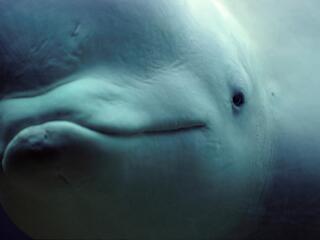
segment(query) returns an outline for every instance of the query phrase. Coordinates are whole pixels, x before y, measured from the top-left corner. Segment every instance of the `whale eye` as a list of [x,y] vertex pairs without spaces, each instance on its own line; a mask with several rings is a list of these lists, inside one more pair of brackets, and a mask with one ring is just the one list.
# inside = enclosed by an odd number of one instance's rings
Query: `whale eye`
[[235,92],[232,98],[233,105],[237,107],[241,107],[245,102],[245,97],[243,93],[241,92]]

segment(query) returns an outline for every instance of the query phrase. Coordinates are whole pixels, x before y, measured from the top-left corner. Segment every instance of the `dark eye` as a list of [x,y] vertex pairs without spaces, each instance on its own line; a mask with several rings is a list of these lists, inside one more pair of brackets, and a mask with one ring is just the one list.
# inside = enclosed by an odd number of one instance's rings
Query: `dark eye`
[[241,107],[245,102],[245,97],[243,93],[241,92],[238,92],[234,93],[234,94],[232,98],[232,101],[234,105],[235,106],[237,107]]

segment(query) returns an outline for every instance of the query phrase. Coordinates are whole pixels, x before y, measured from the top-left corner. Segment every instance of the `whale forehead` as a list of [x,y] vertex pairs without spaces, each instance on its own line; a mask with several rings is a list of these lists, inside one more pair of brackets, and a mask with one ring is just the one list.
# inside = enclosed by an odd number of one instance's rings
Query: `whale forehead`
[[[226,51],[226,44],[219,40],[225,31],[225,26],[221,26],[222,22],[220,15],[212,3],[206,14],[199,10],[201,6],[212,2],[204,0],[202,5],[191,1],[160,1],[154,2],[146,0],[129,1],[123,0],[117,1],[113,0],[105,1],[100,0],[88,1],[32,1],[21,0],[12,2],[0,4],[1,12],[0,28],[4,30],[0,32],[1,73],[2,83],[0,87],[0,96],[2,97],[13,92],[32,90],[53,84],[72,73],[102,62],[108,64],[119,65],[134,69],[143,70],[158,68],[178,61],[186,63],[196,59],[195,55],[207,52],[220,57],[228,54],[219,52]],[[210,20],[202,16],[210,16]]]

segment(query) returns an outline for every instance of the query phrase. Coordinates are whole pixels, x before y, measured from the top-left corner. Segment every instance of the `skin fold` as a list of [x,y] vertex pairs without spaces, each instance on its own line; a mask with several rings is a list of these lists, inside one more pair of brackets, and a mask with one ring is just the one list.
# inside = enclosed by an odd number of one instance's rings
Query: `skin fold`
[[[1,186],[1,203],[16,225],[33,238],[80,239],[133,238],[199,238],[222,239],[234,236],[240,239],[253,231],[257,218],[256,213],[263,211],[263,196],[269,180],[268,171],[272,157],[272,129],[270,108],[250,51],[250,42],[229,13],[218,1],[151,1],[145,0],[41,1],[0,1],[0,62],[1,66],[0,101],[0,153],[2,157]],[[240,94],[244,101],[236,101],[234,97]]]

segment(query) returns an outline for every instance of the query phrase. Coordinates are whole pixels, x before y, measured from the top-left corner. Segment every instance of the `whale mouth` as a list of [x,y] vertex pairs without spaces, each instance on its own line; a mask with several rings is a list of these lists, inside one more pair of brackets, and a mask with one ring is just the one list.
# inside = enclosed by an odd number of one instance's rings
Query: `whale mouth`
[[104,135],[117,136],[125,137],[126,136],[149,135],[154,135],[175,134],[198,130],[205,128],[206,128],[206,124],[204,122],[198,121],[191,121],[193,120],[185,122],[179,123],[176,122],[175,124],[165,124],[153,125],[145,127],[141,127],[136,129],[125,129],[103,128],[103,129],[87,126],[83,126],[102,134]]
[[[202,131],[207,127],[205,123],[200,121],[187,121],[180,123],[169,123],[156,125],[152,125],[148,127],[141,127],[134,129],[118,129],[110,127],[105,127],[101,129],[76,123],[71,121],[50,121],[39,124],[40,125],[27,126],[16,133],[6,145],[1,157],[3,169],[5,173],[15,160],[11,160],[18,157],[20,162],[24,158],[33,154],[37,154],[37,157],[44,157],[48,156],[54,151],[59,151],[59,148],[64,147],[64,145],[72,145],[72,143],[68,143],[77,138],[77,132],[81,133],[81,138],[87,134],[88,138],[90,138],[90,134],[103,138],[114,139],[130,139],[142,137],[158,137],[188,134],[188,133]],[[48,139],[48,131],[55,137]],[[72,134],[76,137],[71,137],[73,140],[69,140]],[[76,146],[72,151],[77,151]]]
[[[81,146],[88,149],[97,143],[96,138],[98,138],[103,142],[107,140],[107,144],[100,147],[108,146],[108,150],[103,149],[101,156],[109,151],[114,152],[113,147],[118,148],[117,153],[122,154],[127,148],[126,144],[132,140],[144,149],[144,144],[167,146],[171,140],[165,143],[163,137],[173,138],[178,145],[188,140],[188,144],[195,144],[195,140],[191,137],[193,132],[200,133],[207,128],[208,118],[206,111],[201,108],[190,108],[188,102],[190,98],[183,94],[178,102],[165,102],[161,100],[162,96],[157,93],[143,94],[136,88],[127,90],[112,83],[106,84],[101,78],[89,75],[74,76],[75,80],[57,87],[46,93],[30,97],[7,99],[0,102],[0,110],[3,114],[0,119],[2,127],[0,138],[0,155],[3,165],[9,157],[19,152],[19,157],[23,160],[23,154],[34,152],[46,152],[49,148],[57,150],[63,144],[67,145],[71,156],[76,151],[79,145],[70,146],[75,142],[79,142],[82,138]],[[46,139],[44,134],[48,129],[56,139]],[[88,136],[92,137],[91,146],[83,144]],[[137,149],[130,149],[130,151],[137,151]],[[200,107],[203,102],[199,100]],[[151,102],[146,100],[152,98]],[[143,143],[139,139],[143,139]]]

